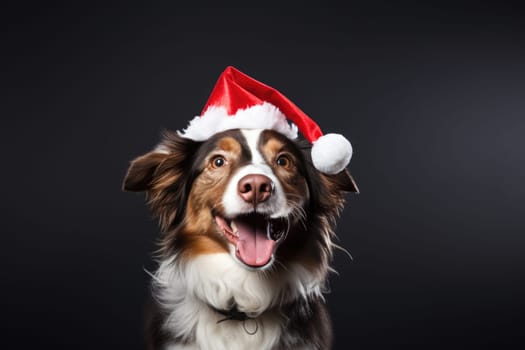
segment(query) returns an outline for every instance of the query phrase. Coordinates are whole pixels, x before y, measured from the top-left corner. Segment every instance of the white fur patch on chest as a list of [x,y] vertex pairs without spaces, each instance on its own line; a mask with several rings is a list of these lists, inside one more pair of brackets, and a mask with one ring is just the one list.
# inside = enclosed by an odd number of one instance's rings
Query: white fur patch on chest
[[[293,300],[310,296],[320,296],[320,281],[316,279],[303,268],[296,266],[289,269],[285,276],[271,278],[266,274],[249,271],[239,265],[226,253],[200,255],[190,261],[183,263],[176,260],[164,261],[157,272],[155,278],[156,296],[161,306],[169,315],[164,325],[165,329],[178,338],[188,340],[195,339],[195,343],[191,342],[183,346],[175,345],[167,349],[237,350],[254,349],[272,349],[278,342],[285,330],[287,319],[276,310],[270,310],[286,297]],[[209,305],[217,309],[230,309],[234,302],[238,309],[256,320],[243,321],[231,320],[218,323],[224,316],[212,310]],[[254,328],[257,321],[257,332],[250,334],[246,331]]]

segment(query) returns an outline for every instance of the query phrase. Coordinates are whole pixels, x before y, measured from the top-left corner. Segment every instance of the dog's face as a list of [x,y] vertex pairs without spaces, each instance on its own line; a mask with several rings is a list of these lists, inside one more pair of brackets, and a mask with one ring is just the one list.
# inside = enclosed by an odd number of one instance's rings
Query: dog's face
[[298,260],[307,265],[322,264],[331,253],[331,226],[343,203],[342,192],[358,190],[347,171],[331,176],[322,174],[313,168],[309,159],[309,149],[302,149],[299,144],[272,130],[242,130],[236,129],[217,134],[208,140],[200,143],[185,139],[173,133],[167,133],[157,150],[136,159],[129,168],[124,184],[124,189],[134,191],[146,191],[154,214],[159,217],[164,233],[162,252],[169,254],[176,253],[186,257],[202,254],[225,252],[247,269],[260,270],[269,268],[277,261],[284,265],[283,261]]

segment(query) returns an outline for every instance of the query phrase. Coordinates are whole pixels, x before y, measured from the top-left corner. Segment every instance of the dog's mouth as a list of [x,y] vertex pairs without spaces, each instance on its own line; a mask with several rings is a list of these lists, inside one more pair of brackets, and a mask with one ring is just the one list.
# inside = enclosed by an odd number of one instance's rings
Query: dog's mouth
[[229,242],[235,246],[235,254],[239,261],[252,268],[260,268],[265,266],[271,262],[275,250],[279,243],[283,241],[287,232],[287,220],[283,218],[273,219],[258,213],[250,213],[252,214],[240,215],[232,219],[228,219],[215,215],[215,221],[222,232]]

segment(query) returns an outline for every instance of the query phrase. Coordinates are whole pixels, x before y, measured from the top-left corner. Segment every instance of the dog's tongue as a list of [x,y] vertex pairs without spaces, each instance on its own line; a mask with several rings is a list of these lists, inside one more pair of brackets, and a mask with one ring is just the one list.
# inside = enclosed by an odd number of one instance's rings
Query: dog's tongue
[[241,259],[245,264],[258,267],[267,264],[271,258],[275,242],[267,237],[267,227],[268,223],[263,216],[256,215],[245,216],[234,220],[236,226],[238,231],[237,257]]

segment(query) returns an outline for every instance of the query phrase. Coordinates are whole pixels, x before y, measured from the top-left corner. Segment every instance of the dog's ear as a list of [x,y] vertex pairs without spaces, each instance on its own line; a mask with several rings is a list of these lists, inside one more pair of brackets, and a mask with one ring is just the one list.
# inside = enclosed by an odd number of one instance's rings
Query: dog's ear
[[130,166],[124,179],[122,187],[124,191],[141,192],[148,190],[150,188],[154,173],[158,166],[167,158],[168,154],[153,151],[139,157],[132,161]]
[[198,150],[201,143],[181,137],[176,132],[165,131],[161,142],[155,150],[137,158],[131,163],[123,184],[123,190],[137,192],[144,191],[150,207],[154,215],[160,219],[160,224],[164,231],[172,224],[179,222],[182,218],[188,193],[191,188],[191,183],[199,170],[194,167],[194,156]]
[[354,179],[346,168],[344,170],[336,174],[332,175],[325,175],[329,180],[335,187],[338,191],[348,192],[359,193],[358,187]]

